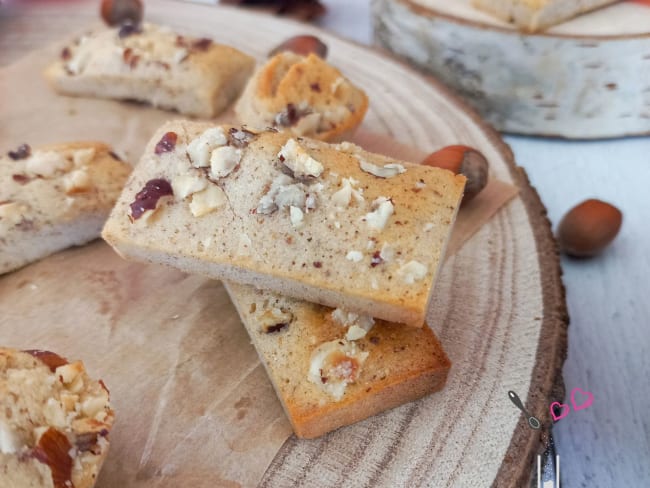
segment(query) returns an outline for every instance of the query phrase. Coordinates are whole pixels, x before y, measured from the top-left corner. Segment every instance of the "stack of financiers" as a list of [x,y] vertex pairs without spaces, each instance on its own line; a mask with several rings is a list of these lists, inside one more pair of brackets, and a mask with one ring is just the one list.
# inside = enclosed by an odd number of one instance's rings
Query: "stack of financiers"
[[290,131],[258,130],[200,122],[177,121],[167,123],[153,136],[103,229],[103,238],[127,259],[163,264],[223,281],[261,358],[298,437],[312,438],[443,388],[451,365],[439,342],[425,322],[426,311],[464,190],[465,178],[445,170],[398,161],[365,151],[352,143],[332,144],[299,136]]

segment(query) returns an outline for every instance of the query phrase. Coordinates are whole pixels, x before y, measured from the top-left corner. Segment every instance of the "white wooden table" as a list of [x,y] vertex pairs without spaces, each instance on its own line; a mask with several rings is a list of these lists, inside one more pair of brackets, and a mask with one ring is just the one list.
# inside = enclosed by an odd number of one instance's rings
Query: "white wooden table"
[[[593,392],[595,400],[589,409],[571,413],[557,423],[554,429],[557,450],[560,456],[562,485],[568,487],[635,487],[650,486],[650,254],[650,137],[590,142],[571,142],[550,139],[506,136],[519,164],[525,168],[547,207],[550,219],[556,225],[566,210],[586,198],[597,197],[615,204],[624,214],[623,228],[615,243],[599,258],[588,260],[562,259],[571,323],[569,330],[569,355],[564,368],[567,397],[574,386]],[[372,37],[368,0],[324,0],[330,10],[319,23],[324,27],[356,41],[371,45]],[[504,408],[514,408],[509,402],[504,391]]]
[[[576,387],[593,392],[595,400],[589,409],[571,413],[557,424],[554,429],[557,447],[561,458],[562,487],[650,487],[650,325],[650,258],[647,252],[650,247],[650,192],[647,187],[650,180],[650,138],[589,142],[574,142],[506,136],[519,164],[525,168],[547,207],[551,221],[557,223],[567,209],[585,198],[596,197],[615,203],[624,213],[623,229],[614,245],[598,258],[588,261],[563,260],[568,303],[571,316],[569,356],[563,371],[567,392]],[[319,22],[322,26],[343,36],[370,45],[372,40],[368,0],[324,0],[330,10]],[[4,63],[17,59],[21,46],[21,38],[13,38],[14,53],[2,53],[0,57]],[[503,391],[503,409],[514,408]]]

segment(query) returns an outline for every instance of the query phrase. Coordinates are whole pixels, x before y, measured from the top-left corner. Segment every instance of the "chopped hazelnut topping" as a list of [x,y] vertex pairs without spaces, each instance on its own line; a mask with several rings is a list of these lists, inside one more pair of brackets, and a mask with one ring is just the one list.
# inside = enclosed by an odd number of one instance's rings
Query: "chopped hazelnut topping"
[[173,151],[176,145],[177,139],[178,137],[176,133],[171,131],[164,134],[158,143],[156,144],[154,152],[158,155],[168,152]]
[[353,197],[358,204],[364,202],[363,189],[356,189],[353,187],[359,183],[352,178],[343,178],[341,184],[341,188],[332,195],[331,200],[336,207],[343,209],[348,207]]
[[199,136],[190,142],[186,149],[193,166],[198,168],[210,166],[210,158],[213,150],[218,147],[226,145],[228,141],[222,127],[214,127],[206,130]]
[[372,202],[372,206],[373,210],[364,217],[369,227],[380,230],[384,228],[389,218],[394,212],[394,207],[392,202],[389,198],[383,197],[379,197]]
[[293,319],[293,314],[289,311],[275,307],[267,310],[257,316],[258,323],[260,324],[261,331],[265,333],[272,333],[280,331],[289,325]]
[[13,160],[18,160],[25,159],[31,155],[31,150],[30,146],[26,144],[21,144],[16,150],[10,151],[6,154]]
[[190,210],[195,217],[201,217],[227,204],[227,198],[223,190],[219,186],[211,185],[204,190],[193,194],[190,204]]
[[234,127],[232,127],[229,132],[229,140],[231,145],[238,148],[243,148],[247,146],[254,139],[256,135],[255,133],[244,128],[239,129]]
[[361,366],[368,356],[367,352],[359,351],[354,343],[343,340],[334,340],[322,344],[313,351],[311,357],[308,379],[338,401],[342,399],[348,384],[353,383],[358,379],[361,372]]
[[79,167],[88,165],[94,158],[96,153],[95,148],[91,147],[89,148],[81,149],[74,151],[73,156],[73,162],[75,167]]
[[351,341],[359,339],[365,336],[367,332],[371,330],[375,322],[372,317],[349,312],[339,308],[337,308],[332,312],[331,316],[334,321],[340,325],[348,328],[346,335],[346,339]]
[[302,227],[304,223],[304,214],[300,208],[294,206],[290,206],[290,219],[291,223],[294,228],[298,229]]
[[287,141],[278,154],[278,156],[284,158],[283,164],[291,170],[296,178],[319,177],[324,169],[322,164],[310,156],[304,148],[298,144],[296,140],[292,138]]
[[26,350],[22,351],[29,354],[40,360],[43,363],[50,368],[51,372],[55,372],[58,367],[68,364],[68,360],[64,358],[53,352],[44,350]]
[[434,227],[434,224],[432,223],[426,223],[424,227],[424,231],[427,232],[431,231]]
[[228,146],[221,146],[212,151],[210,159],[211,173],[210,171],[211,177],[216,179],[228,176],[239,163],[241,158],[241,150]]
[[63,182],[64,188],[67,195],[71,195],[88,191],[92,186],[92,182],[88,172],[84,169],[79,169],[71,172],[66,175]]
[[353,262],[358,262],[362,260],[363,259],[363,255],[360,251],[352,250],[347,253],[346,258],[347,259]]
[[403,165],[395,163],[391,163],[380,167],[365,160],[359,157],[358,157],[360,168],[364,171],[375,176],[383,178],[390,178],[406,172],[406,170]]
[[173,193],[178,199],[182,200],[195,193],[203,190],[207,187],[208,183],[205,179],[192,175],[181,175],[174,178],[171,183],[172,185]]
[[72,165],[72,163],[60,153],[53,151],[37,151],[28,159],[25,165],[25,170],[29,173],[47,178],[53,177],[58,173],[65,172],[69,170]]
[[405,283],[410,285],[422,279],[426,276],[428,270],[426,266],[422,264],[417,261],[412,260],[407,263],[400,268],[397,273],[400,275]]

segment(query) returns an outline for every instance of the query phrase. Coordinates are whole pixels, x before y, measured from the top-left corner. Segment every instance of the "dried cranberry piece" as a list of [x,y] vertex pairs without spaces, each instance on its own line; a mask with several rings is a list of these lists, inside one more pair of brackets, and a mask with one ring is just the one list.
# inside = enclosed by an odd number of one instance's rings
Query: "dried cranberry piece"
[[109,151],[109,155],[114,159],[118,161],[124,161],[113,151]]
[[27,144],[22,144],[14,151],[9,151],[8,156],[13,160],[18,160],[25,159],[31,155],[31,147]]
[[380,264],[384,261],[382,257],[380,255],[380,251],[375,251],[373,254],[371,261],[371,267],[374,267]]
[[53,352],[45,350],[26,350],[22,352],[24,352],[31,355],[36,358],[49,367],[52,372],[55,372],[56,368],[64,365],[69,364],[68,360],[64,358]]
[[174,132],[166,132],[162,137],[155,147],[155,154],[159,155],[163,153],[172,151],[175,147],[177,140],[177,134]]
[[322,262],[318,261],[314,261],[316,262],[313,262],[313,266],[316,268],[321,268],[322,266]]
[[154,210],[156,207],[159,199],[164,196],[173,195],[173,191],[170,183],[164,179],[152,179],[147,182],[141,191],[136,194],[134,202],[130,204],[131,212],[131,217],[134,219],[138,219],[148,210]]
[[192,48],[199,51],[205,51],[209,49],[209,48],[212,44],[212,40],[208,38],[200,38],[192,43]]
[[118,34],[119,38],[125,38],[132,35],[142,33],[140,26],[138,24],[127,21],[122,24],[119,29]]
[[312,83],[314,84],[310,84],[310,89],[315,92],[319,93],[321,92],[321,88],[319,83]]
[[12,179],[16,182],[22,185],[27,184],[30,180],[30,179],[27,175],[23,174],[12,174]]
[[66,436],[56,429],[50,427],[40,438],[36,447],[32,449],[31,455],[40,462],[49,466],[51,471],[54,488],[67,488],[73,485],[71,480],[73,461],[69,453],[72,447]]
[[61,58],[64,60],[69,60],[71,57],[71,50],[67,46],[63,48],[60,54]]

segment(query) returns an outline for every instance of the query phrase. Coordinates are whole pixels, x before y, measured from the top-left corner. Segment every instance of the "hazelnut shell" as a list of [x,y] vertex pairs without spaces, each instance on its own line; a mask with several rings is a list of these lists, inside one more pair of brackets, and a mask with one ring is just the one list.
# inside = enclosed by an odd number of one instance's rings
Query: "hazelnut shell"
[[311,35],[299,35],[288,39],[273,49],[269,53],[269,57],[274,56],[281,52],[290,51],[303,56],[307,56],[312,52],[323,59],[327,58],[328,46],[318,38]]
[[430,154],[422,162],[422,164],[449,170],[456,174],[463,174],[467,179],[463,199],[463,203],[467,203],[477,196],[487,185],[489,169],[487,160],[478,150],[464,145],[450,145]]
[[563,218],[558,226],[557,233],[558,242],[562,251],[571,256],[578,257],[590,257],[599,253],[613,241],[621,228],[623,216],[620,210],[607,202],[595,199],[589,199],[572,208]]
[[115,26],[120,25],[126,22],[129,22],[135,25],[139,24],[142,20],[143,16],[143,4],[141,0],[102,0],[100,13],[102,18],[110,26]]

